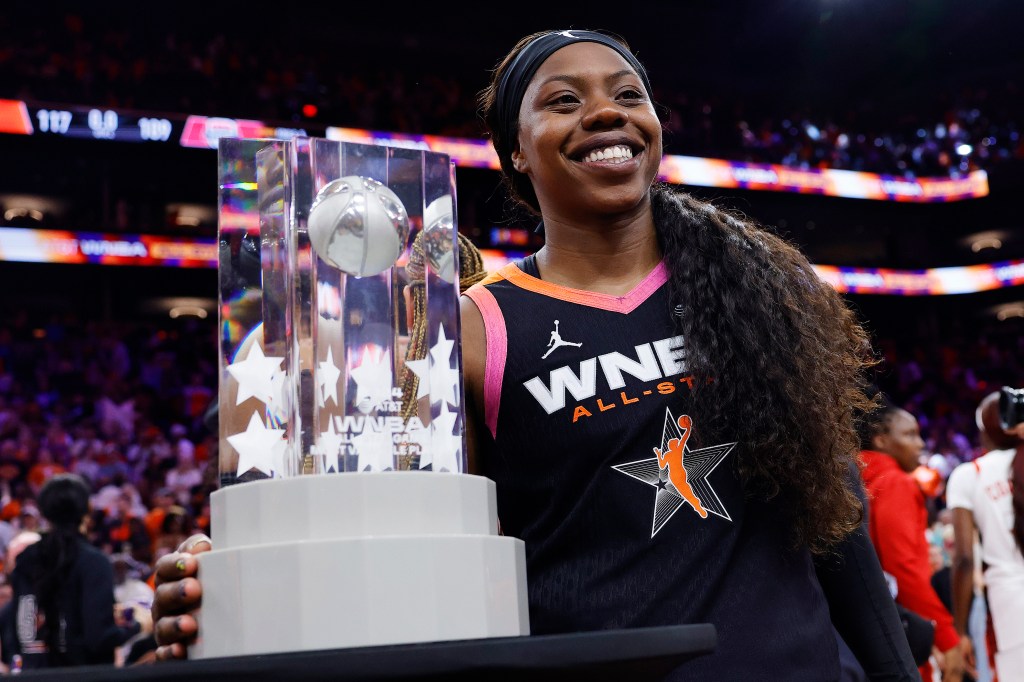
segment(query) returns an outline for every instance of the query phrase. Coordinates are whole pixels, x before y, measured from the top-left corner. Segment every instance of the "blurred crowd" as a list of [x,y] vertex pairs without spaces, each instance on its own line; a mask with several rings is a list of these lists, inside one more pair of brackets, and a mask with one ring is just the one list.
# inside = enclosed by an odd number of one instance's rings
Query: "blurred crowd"
[[[1021,137],[1020,116],[1012,116],[983,90],[966,92],[955,102],[929,116],[916,115],[882,119],[854,110],[839,120],[826,114],[796,113],[782,116],[739,118],[735,131],[740,147],[738,158],[751,162],[774,163],[803,169],[830,168],[912,177],[961,176],[977,169],[988,169],[1003,161],[1024,158],[1024,141]],[[1016,87],[1008,87],[1005,96],[1012,99],[1021,97]]]
[[[474,115],[474,93],[451,70],[438,75],[434,60],[416,61],[389,59],[389,51],[381,48],[374,59],[359,59],[350,47],[346,53],[344,40],[323,41],[275,33],[275,39],[259,39],[271,28],[247,23],[239,16],[235,32],[200,21],[183,28],[180,23],[144,25],[105,15],[101,20],[73,12],[42,17],[30,24],[13,26],[17,19],[0,17],[0,29],[12,38],[0,47],[0,95],[37,101],[256,119],[292,126],[310,120],[302,108],[315,107],[315,120],[341,126],[473,137],[481,132]],[[293,41],[301,40],[301,50]]]
[[192,318],[160,324],[142,322],[104,323],[67,316],[39,322],[22,315],[0,323],[0,545],[4,552],[0,606],[12,597],[6,581],[14,567],[14,554],[46,527],[36,500],[43,483],[60,473],[73,471],[92,486],[91,509],[85,533],[90,542],[108,555],[113,563],[117,603],[148,608],[152,598],[152,567],[155,560],[195,532],[209,533],[209,493],[216,488],[217,437],[208,413],[216,391],[216,323]]
[[988,329],[978,329],[974,335],[952,335],[929,341],[920,338],[908,339],[883,338],[876,340],[876,348],[882,360],[878,368],[877,383],[895,403],[918,418],[925,443],[924,461],[945,480],[955,464],[973,459],[982,453],[974,410],[985,395],[1006,385],[1016,388],[1024,387],[1024,337],[1017,333],[1019,326],[995,325]]
[[[297,32],[301,46],[286,42],[286,32],[259,39],[268,29],[250,21],[230,34],[222,23],[197,21],[187,26],[131,23],[115,16],[87,17],[79,10],[19,24],[19,18],[0,16],[0,29],[8,38],[0,48],[0,97],[55,103],[246,118],[299,127],[309,123],[413,133],[473,137],[482,133],[474,99],[485,73],[462,62],[432,55],[438,46],[421,43],[417,59],[401,58],[402,52],[364,43],[354,34],[327,40]],[[779,111],[768,97],[763,101],[692,90],[667,78],[655,98],[665,106],[666,142],[669,153],[784,165],[801,168],[833,168],[908,176],[956,176],[1024,155],[1020,126],[1024,120],[1018,80],[935,93],[933,102],[915,101],[907,112],[848,102],[840,116],[834,111]]]

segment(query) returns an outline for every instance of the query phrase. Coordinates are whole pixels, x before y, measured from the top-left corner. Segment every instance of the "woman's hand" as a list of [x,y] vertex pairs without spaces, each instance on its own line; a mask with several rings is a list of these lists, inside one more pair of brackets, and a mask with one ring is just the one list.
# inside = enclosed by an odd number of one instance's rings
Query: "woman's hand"
[[957,645],[943,653],[943,658],[938,659],[942,682],[961,682],[965,671],[964,657],[962,643],[958,643]]
[[155,657],[160,661],[187,658],[187,646],[194,640],[198,630],[198,624],[193,614],[201,604],[202,588],[198,578],[198,562],[195,555],[212,549],[212,541],[207,535],[197,534],[184,541],[176,551],[159,558],[155,568],[155,578],[156,588],[152,610],[154,633],[158,647]]

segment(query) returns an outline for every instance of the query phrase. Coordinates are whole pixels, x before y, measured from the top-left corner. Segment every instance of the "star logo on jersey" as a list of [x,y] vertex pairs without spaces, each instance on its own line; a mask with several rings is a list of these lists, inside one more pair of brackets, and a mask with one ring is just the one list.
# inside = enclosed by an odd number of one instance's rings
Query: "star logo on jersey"
[[708,480],[709,476],[735,446],[735,442],[694,449],[688,449],[687,445],[693,426],[691,418],[685,414],[676,419],[667,407],[660,447],[652,447],[654,457],[613,466],[613,469],[656,488],[651,536],[655,536],[681,507],[689,506],[702,520],[713,514],[731,522],[731,517]]

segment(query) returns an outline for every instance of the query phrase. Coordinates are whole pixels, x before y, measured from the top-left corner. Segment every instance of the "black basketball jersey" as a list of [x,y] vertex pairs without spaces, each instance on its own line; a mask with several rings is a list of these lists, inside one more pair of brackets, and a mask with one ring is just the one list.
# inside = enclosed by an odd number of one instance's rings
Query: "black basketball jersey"
[[714,653],[686,663],[672,679],[745,680],[826,680],[839,678],[838,653],[825,598],[818,584],[809,552],[792,551],[788,527],[775,505],[746,499],[732,463],[743,443],[701,439],[701,425],[689,416],[694,385],[673,320],[664,263],[625,296],[614,296],[560,287],[530,276],[513,262],[466,292],[482,312],[486,331],[485,410],[486,433],[481,435],[480,472],[496,482],[499,519],[504,533],[523,539],[526,548],[531,631],[537,634],[706,622],[715,624],[719,641]]

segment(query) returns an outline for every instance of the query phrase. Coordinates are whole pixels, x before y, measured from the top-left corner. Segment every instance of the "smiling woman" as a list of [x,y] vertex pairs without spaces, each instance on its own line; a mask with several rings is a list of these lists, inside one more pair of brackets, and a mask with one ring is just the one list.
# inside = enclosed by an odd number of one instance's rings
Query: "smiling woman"
[[[532,632],[541,633],[705,621],[715,624],[719,638],[715,653],[681,667],[678,679],[838,679],[841,670],[830,614],[871,675],[912,680],[917,674],[873,550],[858,525],[860,507],[849,480],[857,447],[852,414],[868,407],[860,389],[868,341],[852,313],[797,249],[746,219],[656,182],[663,136],[645,70],[619,36],[573,29],[526,36],[497,67],[479,101],[511,195],[542,219],[546,245],[533,256],[508,266],[468,291],[463,300],[463,351],[468,407],[477,417],[470,450],[476,470],[496,481],[503,529],[526,540]],[[843,555],[839,571],[825,556]]]
[[[542,220],[546,243],[536,254],[501,269],[466,291],[462,299],[462,344],[470,470],[495,480],[501,527],[526,543],[531,632],[536,634],[708,622],[718,630],[717,649],[680,667],[670,679],[840,679],[840,663],[833,621],[871,676],[911,681],[917,673],[875,553],[859,526],[861,508],[851,482],[857,443],[852,416],[870,405],[861,389],[866,335],[834,289],[820,280],[799,250],[752,223],[655,181],[662,154],[662,132],[645,69],[620,38],[607,33],[572,29],[528,35],[499,63],[479,101],[511,195]],[[191,614],[200,597],[193,556],[173,553],[160,561],[155,612],[162,659],[181,655],[197,628]]]
[[[550,191],[560,196],[578,184],[581,190],[596,181],[600,187],[617,188],[624,179],[632,183],[632,204],[649,189],[661,162],[661,126],[651,102],[651,88],[642,65],[628,50],[615,50],[620,43],[612,36],[594,32],[562,31],[522,40],[514,57],[506,59],[501,79],[482,95],[482,105],[504,176],[511,185],[512,193],[536,211],[543,213],[541,192]],[[559,150],[558,164],[547,164],[540,151],[546,143]],[[572,137],[571,131],[581,124],[580,117],[587,119],[585,125],[596,126],[593,135]],[[592,176],[590,183],[577,183],[573,175],[586,172]],[[610,198],[600,193],[590,195],[580,208],[587,209],[594,199]],[[617,146],[627,161],[608,163]],[[577,71],[580,51],[587,60],[587,70]],[[555,210],[557,197],[543,197],[543,202]],[[596,43],[612,49],[594,52],[591,47]],[[584,107],[584,101],[599,101],[603,105]],[[548,221],[558,217],[544,214]],[[577,36],[588,36],[582,43]]]

